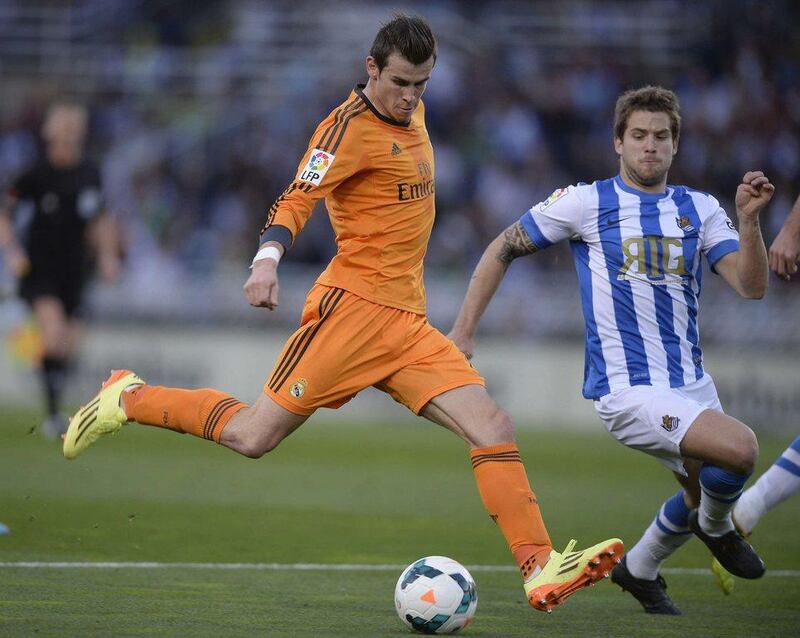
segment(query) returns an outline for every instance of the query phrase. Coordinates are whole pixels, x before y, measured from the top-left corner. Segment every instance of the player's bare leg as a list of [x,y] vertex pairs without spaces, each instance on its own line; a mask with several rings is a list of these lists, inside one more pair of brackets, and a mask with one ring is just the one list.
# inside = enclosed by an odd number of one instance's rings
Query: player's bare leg
[[431,399],[421,410],[420,415],[452,431],[469,444],[473,448],[514,443],[514,429],[510,418],[491,398],[482,385],[466,385],[446,392]]
[[757,461],[759,449],[755,434],[747,425],[728,415],[716,410],[709,409],[702,412],[690,426],[680,445],[681,452],[683,456],[700,460],[706,464],[713,465],[738,474],[751,474]]
[[68,321],[62,302],[55,296],[42,296],[35,299],[32,304],[33,313],[40,330],[44,349],[46,353],[56,356],[67,357],[70,339]]
[[306,421],[308,417],[295,414],[282,407],[263,393],[254,404],[239,411],[230,420],[222,432],[220,439],[221,444],[245,456],[252,458],[259,458],[273,449]]
[[42,337],[43,350],[41,364],[41,373],[47,408],[47,416],[41,427],[42,433],[46,438],[56,438],[64,432],[67,424],[64,416],[60,415],[61,399],[64,388],[67,370],[74,348],[74,335],[61,300],[53,296],[43,296],[35,299],[32,304],[33,313]]
[[612,539],[580,551],[572,551],[576,541],[571,541],[563,553],[554,551],[541,516],[537,500],[531,488],[514,439],[513,425],[507,414],[499,408],[481,385],[467,385],[446,392],[432,399],[421,411],[421,415],[453,431],[468,443],[478,488],[487,511],[502,531],[522,573],[525,590],[531,605],[540,610],[548,612],[578,590],[603,578],[620,559],[623,552],[623,544],[617,539]]

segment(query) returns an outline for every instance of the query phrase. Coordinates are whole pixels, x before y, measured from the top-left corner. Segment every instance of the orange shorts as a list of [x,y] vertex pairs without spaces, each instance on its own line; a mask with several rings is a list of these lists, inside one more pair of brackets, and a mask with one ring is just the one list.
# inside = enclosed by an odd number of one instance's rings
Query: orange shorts
[[418,414],[428,401],[442,393],[460,386],[485,383],[457,347],[421,315],[373,303],[343,289],[315,285],[306,299],[299,328],[286,343],[274,368],[264,387],[264,392],[284,408],[299,415],[310,415],[319,407],[339,408],[362,390],[373,385]]

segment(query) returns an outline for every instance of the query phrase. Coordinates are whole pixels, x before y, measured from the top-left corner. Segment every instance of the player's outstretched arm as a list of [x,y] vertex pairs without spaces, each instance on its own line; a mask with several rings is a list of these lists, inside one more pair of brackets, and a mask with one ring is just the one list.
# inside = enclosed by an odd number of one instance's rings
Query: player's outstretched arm
[[510,263],[518,257],[534,253],[537,249],[520,222],[516,222],[493,240],[484,252],[473,274],[464,300],[455,323],[448,336],[469,359],[474,354],[474,335],[479,321],[501,282]]
[[[249,304],[256,307],[263,307],[272,310],[278,307],[278,299],[279,287],[277,270],[279,258],[284,252],[284,247],[278,241],[268,241],[263,244],[252,264],[251,273],[244,285],[244,293]],[[270,254],[270,248],[278,252]]]
[[766,249],[760,229],[759,215],[774,194],[774,187],[762,171],[752,171],[745,174],[736,192],[735,202],[737,215],[739,222],[739,251],[727,255],[718,261],[715,266],[720,275],[743,297],[751,299],[760,299],[765,295],[768,284],[768,273],[769,269]]
[[769,265],[776,274],[787,281],[797,272],[797,263],[800,256],[800,195],[795,202],[781,230],[769,248]]

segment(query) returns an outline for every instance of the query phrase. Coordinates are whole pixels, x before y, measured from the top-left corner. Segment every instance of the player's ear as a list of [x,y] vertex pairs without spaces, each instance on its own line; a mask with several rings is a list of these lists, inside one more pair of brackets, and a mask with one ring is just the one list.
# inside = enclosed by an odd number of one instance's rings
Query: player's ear
[[677,153],[679,145],[679,137],[675,137],[673,145],[673,151],[672,153],[673,157]]
[[614,139],[614,146],[615,150],[618,155],[622,155],[623,146],[623,142],[621,138],[615,136]]
[[369,79],[376,81],[378,80],[379,71],[377,63],[374,57],[368,56],[366,59],[366,68]]

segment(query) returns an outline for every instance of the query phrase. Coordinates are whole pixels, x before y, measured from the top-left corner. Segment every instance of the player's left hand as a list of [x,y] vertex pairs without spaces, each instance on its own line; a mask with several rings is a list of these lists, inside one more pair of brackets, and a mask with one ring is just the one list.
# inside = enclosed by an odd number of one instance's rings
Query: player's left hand
[[773,196],[775,189],[769,180],[762,171],[751,171],[746,173],[737,189],[735,199],[737,214],[740,220],[755,221],[761,211]]

